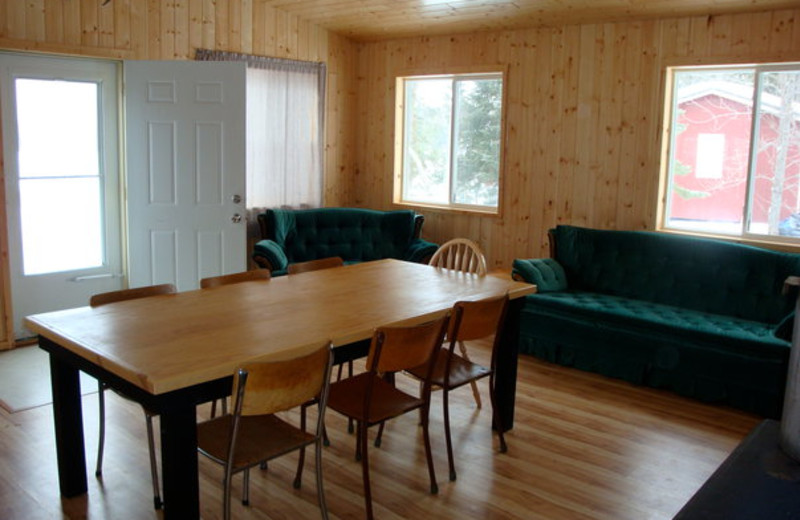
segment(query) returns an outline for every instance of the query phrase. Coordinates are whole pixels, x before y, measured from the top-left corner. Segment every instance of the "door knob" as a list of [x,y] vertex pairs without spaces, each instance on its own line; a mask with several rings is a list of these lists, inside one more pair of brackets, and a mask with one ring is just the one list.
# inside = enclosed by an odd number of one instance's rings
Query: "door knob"
[[231,221],[234,223],[238,223],[242,221],[242,217],[239,213],[235,214],[231,217]]

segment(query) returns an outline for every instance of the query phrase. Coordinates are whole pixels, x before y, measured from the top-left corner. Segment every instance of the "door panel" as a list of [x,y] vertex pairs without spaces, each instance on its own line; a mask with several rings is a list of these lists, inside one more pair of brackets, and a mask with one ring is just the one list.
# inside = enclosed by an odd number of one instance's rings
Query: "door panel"
[[130,285],[137,286],[167,282],[176,284],[179,290],[197,289],[201,277],[246,270],[245,220],[233,217],[244,214],[245,186],[245,66],[241,63],[217,62],[125,62]]

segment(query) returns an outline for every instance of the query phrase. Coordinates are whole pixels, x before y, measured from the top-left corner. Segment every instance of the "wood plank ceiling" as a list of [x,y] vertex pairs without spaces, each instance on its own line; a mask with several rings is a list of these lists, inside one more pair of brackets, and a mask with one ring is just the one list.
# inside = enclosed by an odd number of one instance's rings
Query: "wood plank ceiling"
[[265,0],[266,4],[298,16],[314,24],[358,41],[368,41],[428,35],[463,33],[535,27],[558,26],[575,24],[641,20],[670,17],[699,16],[755,12],[797,7],[797,0]]

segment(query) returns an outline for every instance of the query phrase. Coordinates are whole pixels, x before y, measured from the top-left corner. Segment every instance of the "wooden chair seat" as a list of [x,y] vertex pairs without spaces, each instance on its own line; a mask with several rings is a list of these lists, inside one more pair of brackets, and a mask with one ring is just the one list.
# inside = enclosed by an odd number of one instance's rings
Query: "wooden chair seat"
[[[240,420],[238,437],[233,458],[233,471],[237,472],[245,468],[256,466],[263,461],[272,459],[289,452],[314,443],[316,439],[314,435],[286,422],[274,415],[243,416]],[[233,415],[224,415],[199,424],[197,429],[198,445],[203,447],[204,454],[220,463],[224,463],[228,456],[228,449],[230,445]]]
[[[448,357],[450,364],[449,378],[447,381],[447,385],[450,389],[454,389],[464,385],[489,376],[492,373],[490,368],[474,363],[469,360],[447,350],[440,350],[431,377],[431,382],[433,386],[444,387],[446,383],[445,377],[447,369]],[[419,379],[425,378],[425,367],[415,367],[407,372]]]
[[[335,384],[331,388],[328,406],[353,419],[371,425],[390,419],[419,408],[424,405],[424,400],[408,394],[399,390],[388,381],[370,372],[364,372]],[[372,385],[372,397],[369,410],[365,410],[363,403],[363,397],[371,381]]]

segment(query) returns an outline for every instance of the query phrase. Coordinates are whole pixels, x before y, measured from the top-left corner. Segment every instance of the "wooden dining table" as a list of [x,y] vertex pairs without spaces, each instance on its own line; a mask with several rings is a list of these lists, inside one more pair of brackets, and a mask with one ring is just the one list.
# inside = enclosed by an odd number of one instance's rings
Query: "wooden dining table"
[[508,293],[511,301],[497,367],[496,396],[504,427],[512,428],[516,383],[518,320],[522,297],[535,291],[535,286],[511,280],[509,274],[481,276],[395,260],[380,260],[307,273],[120,302],[97,307],[84,307],[35,315],[25,318],[25,325],[39,335],[39,346],[49,353],[60,492],[65,498],[87,493],[87,485],[79,371],[87,372],[117,391],[159,414],[165,518],[199,518],[199,490],[196,431],[196,405],[230,394],[234,369],[246,362],[291,356],[331,339],[335,353],[347,351],[348,345],[365,344],[377,326],[418,324],[442,315],[458,300],[475,300]]

